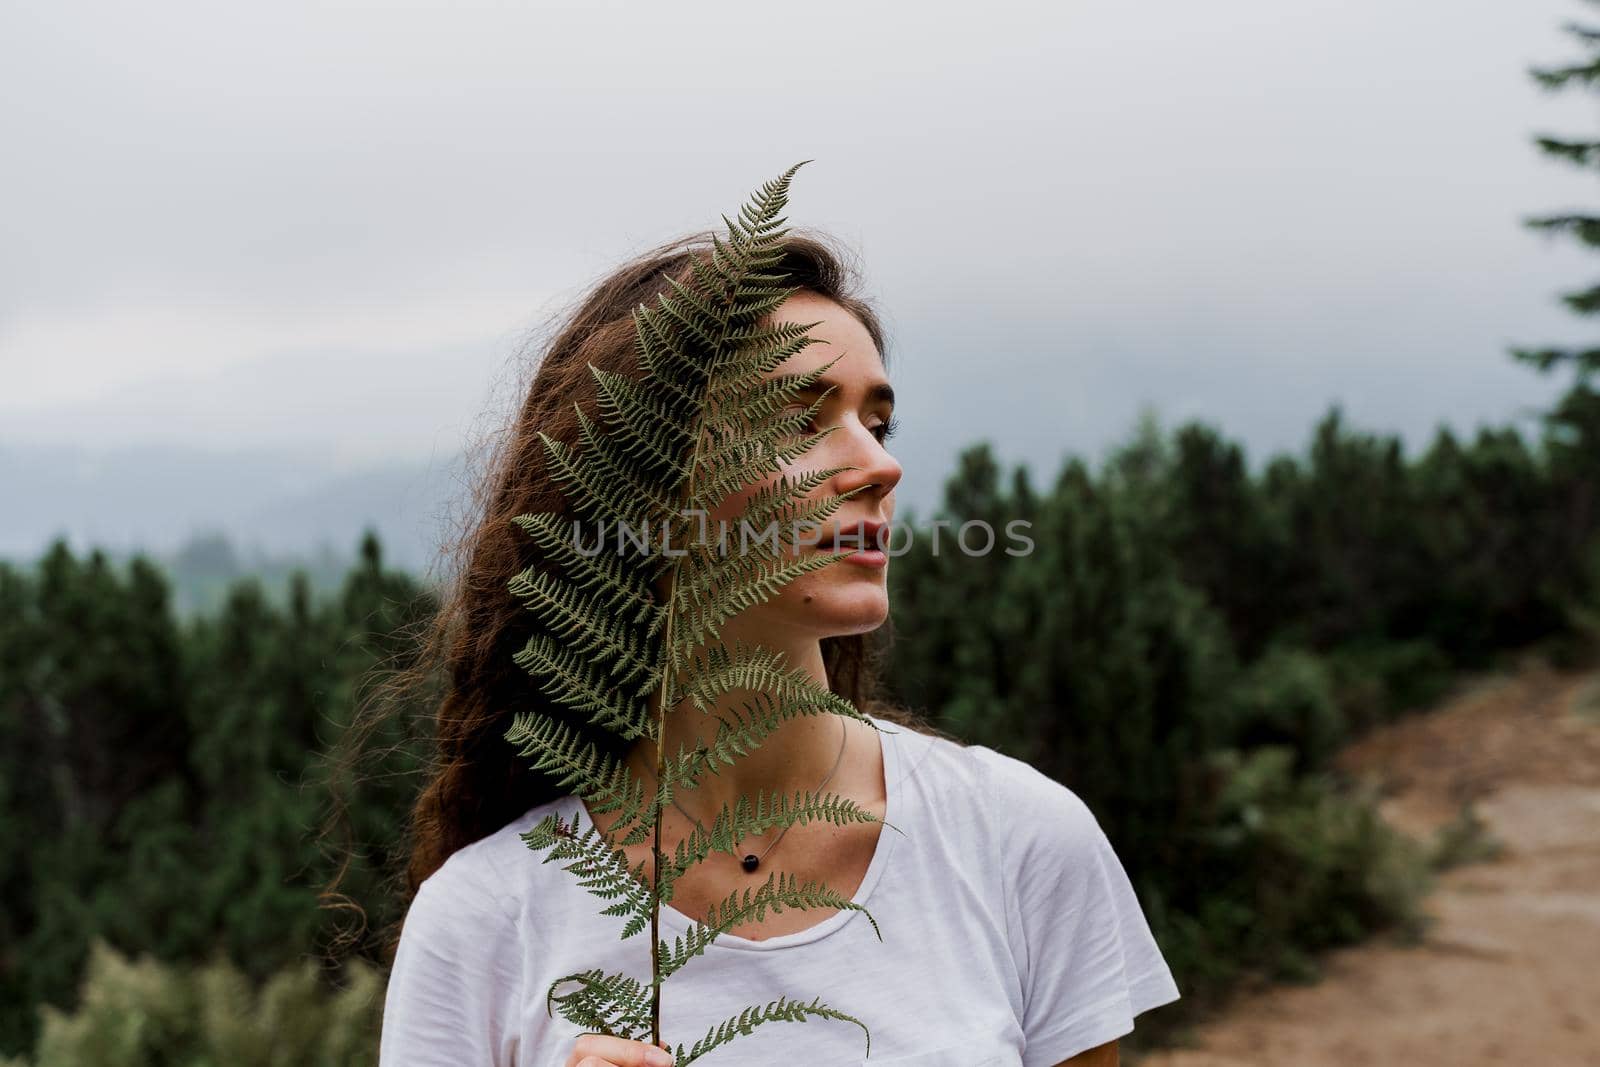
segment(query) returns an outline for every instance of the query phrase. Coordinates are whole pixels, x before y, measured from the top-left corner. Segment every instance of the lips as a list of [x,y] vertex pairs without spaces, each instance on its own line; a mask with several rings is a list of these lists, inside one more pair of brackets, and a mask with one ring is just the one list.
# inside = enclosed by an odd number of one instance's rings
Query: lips
[[845,524],[837,527],[815,546],[819,549],[835,548],[841,538],[845,539],[852,550],[874,550],[878,548],[880,536],[887,524],[868,520],[852,524]]

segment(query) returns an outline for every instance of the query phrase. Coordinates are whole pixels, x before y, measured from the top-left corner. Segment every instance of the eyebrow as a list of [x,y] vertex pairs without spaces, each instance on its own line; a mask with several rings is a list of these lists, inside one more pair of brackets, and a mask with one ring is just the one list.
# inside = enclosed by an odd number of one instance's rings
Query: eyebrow
[[[882,403],[892,408],[895,401],[895,393],[893,387],[886,383],[879,383],[868,389],[866,399],[868,403]],[[804,395],[812,395],[819,394],[830,387],[837,386],[839,382],[826,378],[819,378],[812,384],[801,388],[800,392]]]

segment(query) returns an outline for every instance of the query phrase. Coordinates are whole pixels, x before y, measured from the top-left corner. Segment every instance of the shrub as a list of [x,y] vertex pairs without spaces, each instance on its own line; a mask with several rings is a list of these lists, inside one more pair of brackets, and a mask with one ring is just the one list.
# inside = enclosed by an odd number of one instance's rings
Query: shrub
[[1311,971],[1309,952],[1353,942],[1385,928],[1413,936],[1422,928],[1420,901],[1429,884],[1428,863],[1420,847],[1382,822],[1370,793],[1341,791],[1327,775],[1294,775],[1295,754],[1285,747],[1267,746],[1245,754],[1224,749],[1212,761],[1221,783],[1204,836],[1208,860],[1194,875],[1205,884],[1203,901],[1192,915],[1162,915],[1158,934],[1181,980],[1202,993],[1214,992],[1244,972],[1255,971],[1281,978],[1305,978]]
[[1358,734],[1371,727],[1398,718],[1402,713],[1434,703],[1445,695],[1453,681],[1454,669],[1449,657],[1430,641],[1414,640],[1401,642],[1357,644],[1338,649],[1328,654],[1327,658],[1342,716],[1351,734]]
[[1461,805],[1454,819],[1437,830],[1430,844],[1429,861],[1433,870],[1442,871],[1469,864],[1494,860],[1504,853],[1504,843],[1493,834],[1472,803],[1468,802]]
[[1267,745],[1287,745],[1297,753],[1299,768],[1323,768],[1347,735],[1344,721],[1335,697],[1332,679],[1326,665],[1316,655],[1297,649],[1273,648],[1246,670],[1231,689],[1231,743],[1242,750]]
[[347,967],[344,987],[330,992],[311,961],[278,972],[257,990],[239,970],[223,960],[195,968],[163,964],[146,957],[130,960],[98,940],[92,947],[79,1005],[70,1013],[47,1007],[42,1010],[42,1028],[32,1060],[15,1061],[3,1067],[173,1067],[369,1067],[376,1064],[376,1042],[382,1006],[382,982],[377,970],[355,961]]

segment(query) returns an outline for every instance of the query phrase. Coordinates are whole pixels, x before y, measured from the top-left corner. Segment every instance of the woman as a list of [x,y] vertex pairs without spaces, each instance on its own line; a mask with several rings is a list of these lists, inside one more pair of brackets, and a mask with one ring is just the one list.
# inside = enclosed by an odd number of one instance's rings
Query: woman
[[[660,920],[668,942],[730,893],[764,884],[773,869],[827,885],[871,914],[882,940],[861,910],[786,910],[731,930],[662,987],[664,1031],[686,1046],[732,1014],[779,998],[821,1002],[859,1018],[871,1029],[871,1063],[903,1067],[1002,1067],[1113,1063],[1136,1014],[1179,996],[1121,866],[1092,815],[1074,794],[1026,764],[982,746],[961,746],[876,700],[865,636],[887,622],[889,555],[869,548],[794,581],[773,598],[728,622],[720,633],[773,647],[868,714],[877,728],[836,714],[793,717],[749,756],[683,792],[662,818],[665,852],[740,796],[824,790],[845,796],[890,824],[808,822],[739,843],[740,857],[715,852],[681,879]],[[503,736],[512,710],[541,699],[513,655],[527,639],[528,612],[506,592],[507,580],[527,565],[528,540],[509,520],[522,512],[566,510],[542,463],[538,431],[569,442],[577,435],[572,402],[593,405],[590,364],[624,373],[633,368],[633,310],[667,289],[663,274],[688,282],[690,258],[710,251],[706,234],[652,250],[601,281],[553,339],[496,462],[459,577],[429,642],[450,681],[438,718],[441,765],[414,809],[409,905],[389,984],[382,1035],[381,1067],[640,1067],[669,1062],[660,1048],[586,1033],[547,1010],[546,994],[555,979],[585,968],[648,974],[649,935],[620,940],[620,923],[558,863],[547,863],[519,837],[551,812],[606,830],[610,821],[528,769]],[[819,495],[856,491],[829,520],[819,552],[873,543],[891,520],[901,468],[885,446],[894,424],[882,328],[872,309],[852,292],[850,273],[827,239],[790,232],[781,269],[799,289],[773,317],[814,325],[810,344],[778,371],[808,371],[838,356],[815,428],[838,427],[795,463],[804,469],[852,467],[816,489]],[[846,1021],[767,1022],[707,1056],[706,1063],[860,1065],[864,1034]],[[716,720],[690,707],[667,715],[668,749],[709,737]],[[647,738],[624,750],[613,734],[589,734],[648,783],[655,755]],[[653,875],[650,841],[627,851]],[[738,516],[743,493],[712,518]]]

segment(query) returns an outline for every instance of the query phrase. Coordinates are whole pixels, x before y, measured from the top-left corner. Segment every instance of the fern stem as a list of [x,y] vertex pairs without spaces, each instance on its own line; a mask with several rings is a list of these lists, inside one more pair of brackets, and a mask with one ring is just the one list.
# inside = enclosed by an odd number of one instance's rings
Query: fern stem
[[[667,609],[668,614],[663,646],[664,666],[661,689],[658,695],[658,726],[656,732],[656,780],[658,784],[654,805],[654,829],[652,847],[655,855],[651,889],[652,995],[651,1010],[652,1044],[661,1046],[660,1023],[661,970],[659,925],[661,904],[660,889],[666,858],[662,846],[664,804],[660,794],[665,772],[668,699],[673,687],[674,657],[672,653],[676,615],[675,605],[677,576],[675,567],[668,590]],[[708,414],[703,403],[697,415],[684,499],[693,501],[694,484],[704,426]],[[726,343],[729,318],[725,314],[712,354],[713,359],[719,358],[722,345]],[[707,376],[707,393],[714,379],[715,367]],[[725,291],[722,298],[731,304],[732,294]]]
[[[654,863],[651,882],[651,933],[652,977],[651,1010],[652,1044],[661,1046],[660,1023],[661,980],[660,975],[660,887],[665,858],[661,843],[664,806],[661,802],[659,784],[654,801],[652,848],[654,852]],[[670,656],[664,675],[663,691],[658,698],[658,726],[656,732],[656,782],[661,781],[665,748],[666,703],[667,687],[665,682],[671,680]],[[675,613],[671,611],[671,599],[663,648],[670,651]]]

